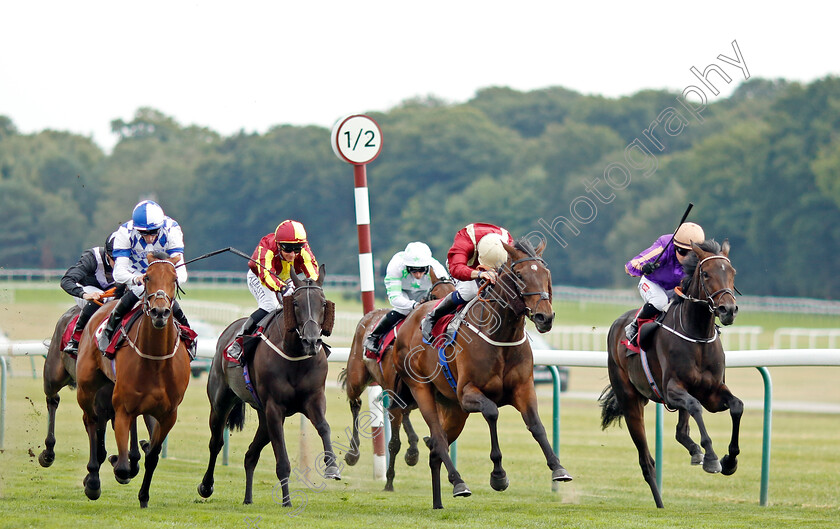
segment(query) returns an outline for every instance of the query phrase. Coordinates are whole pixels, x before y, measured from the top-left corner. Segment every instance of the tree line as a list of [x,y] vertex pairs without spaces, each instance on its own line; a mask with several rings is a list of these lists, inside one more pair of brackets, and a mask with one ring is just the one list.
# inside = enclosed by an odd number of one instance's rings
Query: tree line
[[[806,84],[754,78],[741,84],[731,96],[708,103],[701,121],[682,124],[672,115],[668,131],[664,118],[678,93],[652,89],[613,99],[579,93],[558,87],[522,92],[499,86],[482,89],[466,103],[451,104],[432,97],[407,100],[385,112],[369,112],[383,130],[383,151],[368,167],[374,257],[383,265],[410,241],[424,240],[442,262],[457,230],[472,221],[500,224],[516,235],[547,241],[545,256],[556,284],[628,288],[634,284],[623,271],[623,263],[675,226],[688,202],[696,204],[690,218],[704,227],[708,237],[730,240],[739,289],[746,294],[838,298],[840,287],[836,266],[840,244],[840,78],[829,77]],[[314,251],[331,273],[358,274],[352,171],[332,153],[328,128],[279,125],[262,134],[241,132],[227,137],[203,127],[184,125],[152,108],[140,108],[129,122],[117,119],[110,124],[119,141],[109,155],[89,138],[58,130],[21,135],[10,118],[0,115],[0,267],[70,267],[85,248],[103,243],[106,236],[129,217],[135,202],[152,197],[183,226],[188,259],[228,245],[250,253],[261,237],[287,217],[304,222]],[[191,264],[191,269],[246,270],[243,259],[226,254]]]

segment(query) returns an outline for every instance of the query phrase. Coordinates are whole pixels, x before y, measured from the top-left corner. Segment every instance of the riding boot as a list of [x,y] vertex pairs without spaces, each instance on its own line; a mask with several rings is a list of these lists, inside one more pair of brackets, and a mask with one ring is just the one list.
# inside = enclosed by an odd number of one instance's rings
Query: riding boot
[[432,331],[434,326],[441,317],[455,312],[460,304],[460,296],[456,290],[444,297],[438,305],[427,314],[421,322],[421,329],[423,337],[427,342],[431,343],[432,339]]
[[78,353],[79,342],[73,337],[82,332],[90,318],[100,306],[90,301],[88,301],[81,310],[70,339],[63,351],[68,354],[75,355]]
[[242,356],[244,341],[244,337],[251,334],[255,331],[257,324],[269,313],[261,308],[255,311],[244,323],[235,337],[233,342],[227,351],[228,356],[236,360],[242,365]]
[[375,354],[378,348],[379,343],[384,335],[405,316],[396,310],[391,310],[385,315],[365,339],[363,344],[365,349]]
[[122,296],[110,315],[107,323],[98,341],[98,346],[101,352],[104,354],[123,318],[134,306],[139,301],[139,297],[130,290],[126,290],[125,294]]
[[638,321],[641,319],[652,319],[659,315],[660,311],[656,307],[649,303],[645,303],[635,318],[625,328],[625,334],[628,342],[633,343],[638,332],[639,325]]

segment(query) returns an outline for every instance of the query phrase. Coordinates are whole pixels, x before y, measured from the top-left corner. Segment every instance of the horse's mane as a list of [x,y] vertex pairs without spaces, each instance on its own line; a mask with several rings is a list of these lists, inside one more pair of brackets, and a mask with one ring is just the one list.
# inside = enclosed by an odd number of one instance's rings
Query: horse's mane
[[159,250],[157,250],[151,253],[155,259],[165,260],[169,260],[170,256],[165,251]]
[[[699,259],[696,253],[690,252],[682,264],[685,275],[681,282],[681,287],[685,292],[690,288],[693,277],[699,262]],[[720,254],[721,249],[721,245],[713,239],[709,239],[697,245],[703,251],[716,255]]]
[[530,242],[527,238],[523,237],[515,241],[513,247],[520,251],[524,252],[530,257],[538,257],[535,250]]

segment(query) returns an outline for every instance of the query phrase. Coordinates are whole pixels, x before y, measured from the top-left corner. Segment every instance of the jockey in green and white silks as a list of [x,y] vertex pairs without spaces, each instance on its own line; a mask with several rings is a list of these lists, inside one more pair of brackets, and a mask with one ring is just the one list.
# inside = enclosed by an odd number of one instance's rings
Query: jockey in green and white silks
[[387,296],[393,308],[389,313],[385,315],[367,337],[364,344],[366,349],[375,351],[382,336],[419,304],[433,286],[428,270],[433,269],[438,279],[448,278],[449,274],[441,263],[433,257],[430,249],[424,242],[410,242],[403,251],[397,252],[390,261],[386,269],[385,283]]

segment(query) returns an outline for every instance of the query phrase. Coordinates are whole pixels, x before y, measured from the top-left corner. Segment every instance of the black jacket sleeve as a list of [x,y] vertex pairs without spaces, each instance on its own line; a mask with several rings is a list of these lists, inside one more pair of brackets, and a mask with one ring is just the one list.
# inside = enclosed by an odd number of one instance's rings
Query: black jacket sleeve
[[82,254],[77,263],[66,271],[60,282],[61,287],[70,295],[76,297],[82,297],[84,293],[83,288],[79,285],[96,284],[95,275],[97,267],[97,262],[92,250],[88,249]]

